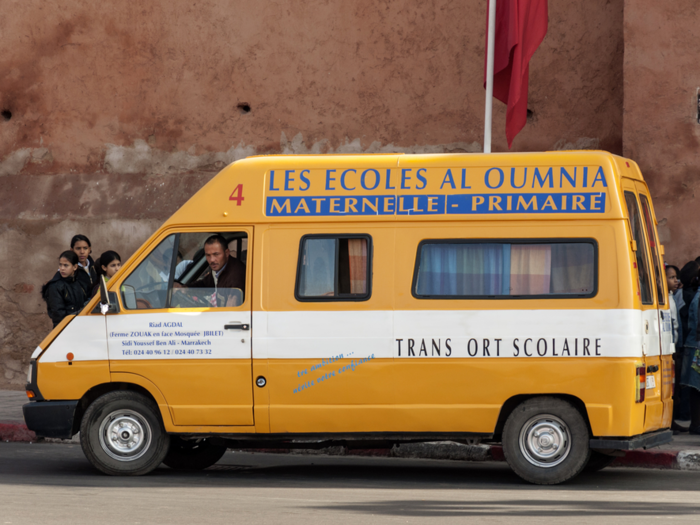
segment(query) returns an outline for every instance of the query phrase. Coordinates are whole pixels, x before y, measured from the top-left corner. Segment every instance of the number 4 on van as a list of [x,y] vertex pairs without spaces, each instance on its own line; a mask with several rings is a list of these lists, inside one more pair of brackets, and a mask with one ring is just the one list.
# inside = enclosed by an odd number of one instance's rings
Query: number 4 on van
[[236,201],[236,205],[240,207],[242,200],[243,202],[244,198],[242,194],[243,190],[243,186],[244,185],[240,184],[236,186],[229,198],[230,201]]

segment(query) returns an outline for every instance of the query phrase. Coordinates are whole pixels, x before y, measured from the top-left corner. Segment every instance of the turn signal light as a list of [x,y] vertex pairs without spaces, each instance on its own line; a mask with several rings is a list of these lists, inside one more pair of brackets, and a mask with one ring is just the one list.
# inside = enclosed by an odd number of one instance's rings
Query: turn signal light
[[642,403],[645,401],[646,379],[646,365],[636,366],[636,403]]
[[34,392],[30,390],[26,390],[26,394],[29,399],[32,399],[36,397],[36,396]]

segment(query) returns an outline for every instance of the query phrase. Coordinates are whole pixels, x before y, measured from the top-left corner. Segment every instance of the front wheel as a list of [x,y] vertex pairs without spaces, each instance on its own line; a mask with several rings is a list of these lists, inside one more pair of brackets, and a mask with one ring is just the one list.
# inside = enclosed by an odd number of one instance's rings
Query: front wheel
[[169,467],[174,469],[185,470],[201,470],[205,469],[219,461],[226,451],[227,447],[223,445],[216,445],[206,438],[202,439],[185,440],[177,436],[170,436],[170,447],[168,453],[162,462]]
[[520,404],[510,415],[505,424],[503,435],[503,447],[505,458],[515,473],[525,480],[535,484],[557,484],[568,480],[579,474],[587,464],[590,453],[589,442],[590,438],[588,428],[582,414],[566,400],[550,397],[531,398]]
[[169,440],[162,423],[158,408],[152,400],[138,393],[129,391],[114,391],[103,395],[94,401],[88,408],[81,422],[81,445],[87,458],[98,470],[110,475],[141,475],[149,473],[160,464],[168,451]]

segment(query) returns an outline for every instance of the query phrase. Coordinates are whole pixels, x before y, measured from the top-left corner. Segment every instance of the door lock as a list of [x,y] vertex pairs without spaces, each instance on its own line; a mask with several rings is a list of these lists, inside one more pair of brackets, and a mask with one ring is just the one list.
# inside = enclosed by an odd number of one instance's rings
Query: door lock
[[261,388],[265,386],[266,384],[266,378],[262,376],[259,376],[256,380],[256,385]]

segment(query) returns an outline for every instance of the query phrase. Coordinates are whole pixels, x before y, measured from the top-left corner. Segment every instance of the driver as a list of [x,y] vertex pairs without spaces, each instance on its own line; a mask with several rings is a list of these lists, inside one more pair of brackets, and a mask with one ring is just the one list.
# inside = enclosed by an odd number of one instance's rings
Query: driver
[[[221,302],[217,295],[226,289],[237,288],[243,291],[245,287],[245,282],[246,266],[238,259],[231,257],[227,242],[223,236],[216,234],[206,239],[204,246],[204,252],[210,271],[203,277],[188,286],[190,288],[214,288],[214,294],[212,297],[217,303]],[[216,304],[216,306],[232,306],[228,304]]]

